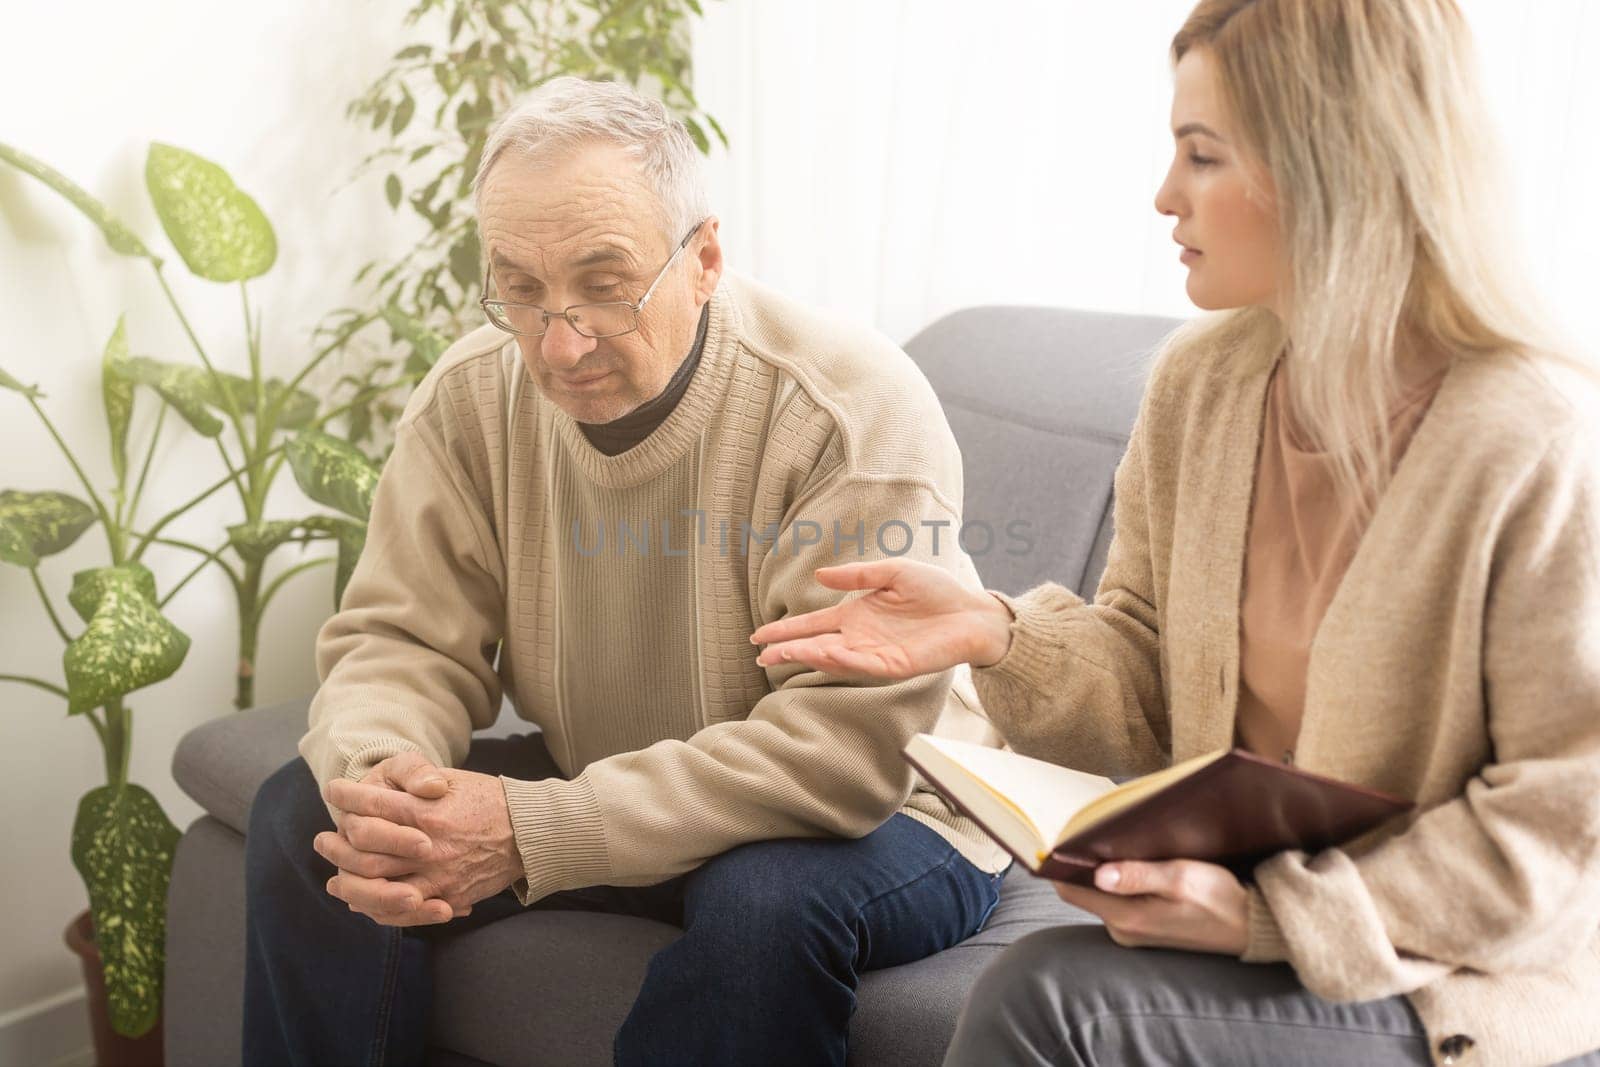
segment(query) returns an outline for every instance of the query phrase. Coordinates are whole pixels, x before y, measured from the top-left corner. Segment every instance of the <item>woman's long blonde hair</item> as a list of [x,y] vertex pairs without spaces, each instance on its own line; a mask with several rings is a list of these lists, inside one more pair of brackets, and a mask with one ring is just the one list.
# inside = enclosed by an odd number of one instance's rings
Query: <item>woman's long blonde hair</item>
[[1388,413],[1400,394],[1399,361],[1406,351],[1464,359],[1551,350],[1550,338],[1530,299],[1508,237],[1498,152],[1479,90],[1474,50],[1464,19],[1453,0],[1202,0],[1171,43],[1174,65],[1194,47],[1209,50],[1237,132],[1274,182],[1287,265],[1285,322],[1257,313],[1243,318],[1286,333],[1295,423],[1335,460],[1340,490],[1362,511],[1370,514],[1390,475]]

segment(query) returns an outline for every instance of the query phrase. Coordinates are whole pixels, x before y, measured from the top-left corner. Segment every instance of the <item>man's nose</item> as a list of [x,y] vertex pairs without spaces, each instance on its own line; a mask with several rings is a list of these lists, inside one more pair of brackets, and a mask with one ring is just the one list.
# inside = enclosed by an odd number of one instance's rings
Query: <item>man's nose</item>
[[546,364],[555,370],[569,370],[596,347],[596,340],[579,334],[563,316],[551,315],[546,333],[541,340],[541,354]]

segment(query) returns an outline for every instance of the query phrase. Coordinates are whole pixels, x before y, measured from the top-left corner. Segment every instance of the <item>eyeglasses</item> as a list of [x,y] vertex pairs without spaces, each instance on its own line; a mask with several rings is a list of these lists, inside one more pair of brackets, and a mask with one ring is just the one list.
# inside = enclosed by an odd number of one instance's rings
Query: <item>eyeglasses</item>
[[589,338],[606,338],[623,335],[639,329],[638,317],[665,275],[704,223],[704,218],[685,235],[638,302],[617,301],[571,305],[560,311],[548,311],[536,305],[487,299],[492,274],[487,266],[483,290],[486,296],[478,301],[491,323],[503,331],[517,335],[536,337],[546,334],[551,318],[564,317],[576,333]]

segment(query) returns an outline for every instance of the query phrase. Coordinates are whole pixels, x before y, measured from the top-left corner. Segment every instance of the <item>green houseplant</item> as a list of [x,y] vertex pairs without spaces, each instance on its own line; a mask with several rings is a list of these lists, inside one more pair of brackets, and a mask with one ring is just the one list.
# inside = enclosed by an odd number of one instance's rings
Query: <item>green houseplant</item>
[[[49,624],[64,643],[61,682],[0,667],[0,679],[48,691],[66,701],[68,715],[90,723],[103,748],[106,781],[82,797],[73,826],[71,855],[87,889],[113,1031],[129,1036],[148,1032],[159,1018],[164,946],[164,903],[178,831],[150,792],[127,779],[133,719],[127,696],[174,675],[192,645],[162,610],[205,567],[225,572],[240,610],[234,698],[239,708],[252,704],[255,658],[263,613],[284,582],[314,566],[336,562],[335,603],[364,542],[365,522],[379,470],[356,446],[329,432],[330,424],[368,410],[374,398],[411,385],[443,346],[424,329],[390,311],[391,331],[408,336],[412,352],[401,369],[345,375],[326,403],[301,385],[338,345],[316,351],[287,382],[264,375],[259,320],[252,317],[246,281],[266,273],[276,258],[276,237],[261,210],[217,165],[179,148],[154,143],[145,162],[146,186],[166,234],[193,276],[240,287],[249,375],[221,371],[210,358],[165,279],[163,259],[87,192],[44,163],[10,146],[0,145],[0,159],[47,184],[90,218],[115,252],[147,262],[198,357],[198,364],[134,355],[120,318],[105,344],[100,363],[110,483],[101,489],[45,411],[40,390],[0,367],[0,392],[21,398],[65,457],[83,495],[53,490],[7,488],[0,492],[0,561],[28,570]],[[191,431],[215,442],[221,474],[182,505],[147,521],[140,508],[168,412]],[[168,526],[203,501],[228,488],[238,497],[241,516],[212,548],[167,535]],[[40,565],[97,526],[106,541],[105,563],[73,574],[64,597],[78,619],[59,612]],[[285,464],[308,497],[336,511],[284,519],[266,515],[267,492]],[[144,559],[155,548],[197,556],[192,568],[163,592]],[[280,547],[333,541],[338,551],[293,564],[266,581],[266,561]],[[158,404],[139,463],[129,441],[136,403]],[[346,326],[353,333],[379,317],[367,316]],[[206,660],[228,662],[226,653],[208,650]]]

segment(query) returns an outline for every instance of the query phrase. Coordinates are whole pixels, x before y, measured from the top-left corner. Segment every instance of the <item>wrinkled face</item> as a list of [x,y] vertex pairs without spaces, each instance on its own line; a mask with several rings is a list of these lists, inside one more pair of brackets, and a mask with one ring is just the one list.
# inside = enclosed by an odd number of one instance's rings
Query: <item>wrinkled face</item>
[[[490,264],[492,297],[558,311],[574,304],[640,300],[684,234],[667,235],[663,207],[622,148],[595,144],[537,164],[511,153],[499,159],[486,177],[480,206],[479,229]],[[699,230],[661,279],[632,333],[599,339],[581,336],[561,317],[552,317],[543,337],[516,336],[521,355],[539,390],[573,419],[587,423],[610,423],[661,393],[692,345],[701,309],[716,287],[722,264],[715,219]]]
[[1188,266],[1187,294],[1198,307],[1209,310],[1264,305],[1282,313],[1282,244],[1273,184],[1264,167],[1244,150],[1223,104],[1211,53],[1203,47],[1189,50],[1176,67],[1171,120],[1175,141],[1175,157],[1154,201],[1157,211],[1175,218],[1174,238],[1183,248],[1181,259]]

